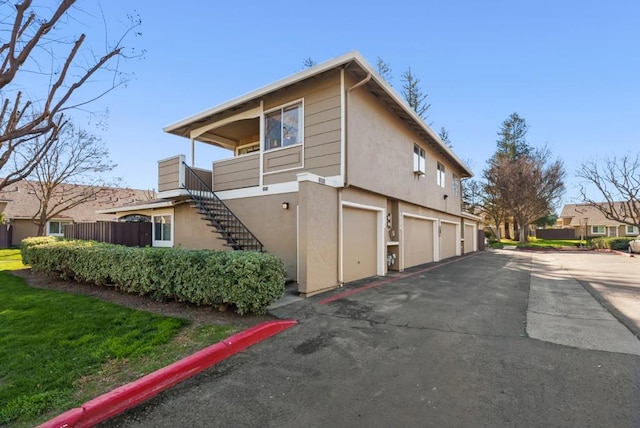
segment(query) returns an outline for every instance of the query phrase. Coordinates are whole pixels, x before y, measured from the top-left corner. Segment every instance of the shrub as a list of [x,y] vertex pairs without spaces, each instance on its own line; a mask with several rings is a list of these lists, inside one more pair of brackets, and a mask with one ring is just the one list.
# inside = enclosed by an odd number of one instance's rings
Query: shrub
[[239,314],[252,313],[264,313],[266,307],[284,293],[284,264],[280,259],[267,253],[234,251],[189,250],[178,248],[136,248],[89,241],[60,240],[36,241],[29,240],[21,245],[24,263],[31,265],[33,269],[63,278],[100,285],[112,284],[126,292],[149,296],[158,300],[174,299],[201,305],[233,304]]
[[634,238],[610,237],[600,237],[591,239],[591,246],[596,249],[609,249],[622,251],[626,251],[629,246],[629,242]]

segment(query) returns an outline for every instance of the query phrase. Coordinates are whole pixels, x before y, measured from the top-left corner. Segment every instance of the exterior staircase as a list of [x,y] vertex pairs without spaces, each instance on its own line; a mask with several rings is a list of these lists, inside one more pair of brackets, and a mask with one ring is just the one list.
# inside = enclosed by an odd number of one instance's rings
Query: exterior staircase
[[255,236],[215,194],[209,185],[205,182],[188,166],[184,163],[185,175],[185,183],[181,184],[188,193],[194,206],[208,223],[211,226],[216,229],[216,232],[226,241],[225,246],[229,246],[235,250],[254,251],[264,251],[263,245]]

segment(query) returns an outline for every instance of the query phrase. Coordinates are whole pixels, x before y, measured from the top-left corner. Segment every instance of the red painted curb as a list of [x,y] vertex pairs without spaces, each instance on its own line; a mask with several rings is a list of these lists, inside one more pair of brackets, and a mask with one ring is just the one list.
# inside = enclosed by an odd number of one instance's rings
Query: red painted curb
[[297,324],[295,320],[266,322],[248,329],[197,352],[192,355],[96,398],[87,402],[80,407],[68,411],[42,424],[38,428],[91,427],[143,402],[176,384],[257,343]]

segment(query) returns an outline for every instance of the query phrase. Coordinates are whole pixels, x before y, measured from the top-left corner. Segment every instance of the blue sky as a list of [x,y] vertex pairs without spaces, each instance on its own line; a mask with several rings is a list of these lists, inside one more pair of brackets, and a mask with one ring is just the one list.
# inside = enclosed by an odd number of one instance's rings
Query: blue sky
[[[584,160],[638,153],[640,130],[640,2],[614,0],[606,2],[584,1],[445,1],[350,2],[346,1],[292,2],[237,1],[233,2],[186,1],[165,6],[162,2],[113,0],[102,4],[111,31],[119,28],[113,23],[135,10],[142,18],[142,35],[128,44],[146,50],[145,59],[125,61],[123,68],[136,75],[126,88],[108,94],[91,108],[109,107],[109,128],[101,134],[118,166],[116,172],[131,188],[157,188],[157,160],[180,154],[189,154],[189,140],[165,134],[162,127],[304,69],[303,58],[312,57],[317,63],[356,49],[373,65],[378,55],[391,65],[395,88],[400,88],[399,77],[409,66],[419,79],[431,105],[428,121],[436,132],[443,126],[448,129],[455,153],[479,176],[496,147],[497,132],[502,121],[515,111],[530,124],[528,139],[532,146],[548,145],[554,155],[563,159],[567,172],[567,192],[563,202],[577,201],[575,170]],[[209,168],[212,160],[227,156],[227,152],[203,150],[199,144],[198,165]],[[90,40],[103,42],[93,24],[84,27]]]

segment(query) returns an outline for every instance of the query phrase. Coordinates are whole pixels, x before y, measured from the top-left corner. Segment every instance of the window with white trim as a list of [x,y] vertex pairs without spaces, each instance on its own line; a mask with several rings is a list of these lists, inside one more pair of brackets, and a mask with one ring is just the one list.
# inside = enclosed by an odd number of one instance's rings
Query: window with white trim
[[160,247],[169,247],[173,246],[173,216],[170,214],[165,214],[161,215],[156,215],[152,217],[153,225],[153,246]]
[[639,230],[637,226],[626,225],[626,234],[629,235],[635,235],[639,234]]
[[264,151],[293,145],[302,143],[302,103],[300,102],[295,104],[276,109],[265,114],[265,126],[264,130],[265,134]]
[[68,224],[69,224],[73,223],[69,221],[49,221],[47,224],[47,235],[50,236],[63,236],[64,234],[64,226]]
[[458,196],[459,194],[460,184],[460,180],[456,173],[452,174],[452,192],[454,196]]
[[445,187],[445,166],[439,162],[437,164],[437,177],[436,175],[437,181],[437,185],[443,188]]
[[417,144],[414,144],[413,167],[413,172],[419,175],[424,175],[426,172],[426,163],[425,150]]
[[598,234],[602,235],[605,234],[605,226],[591,226],[591,233],[594,235],[598,235]]

